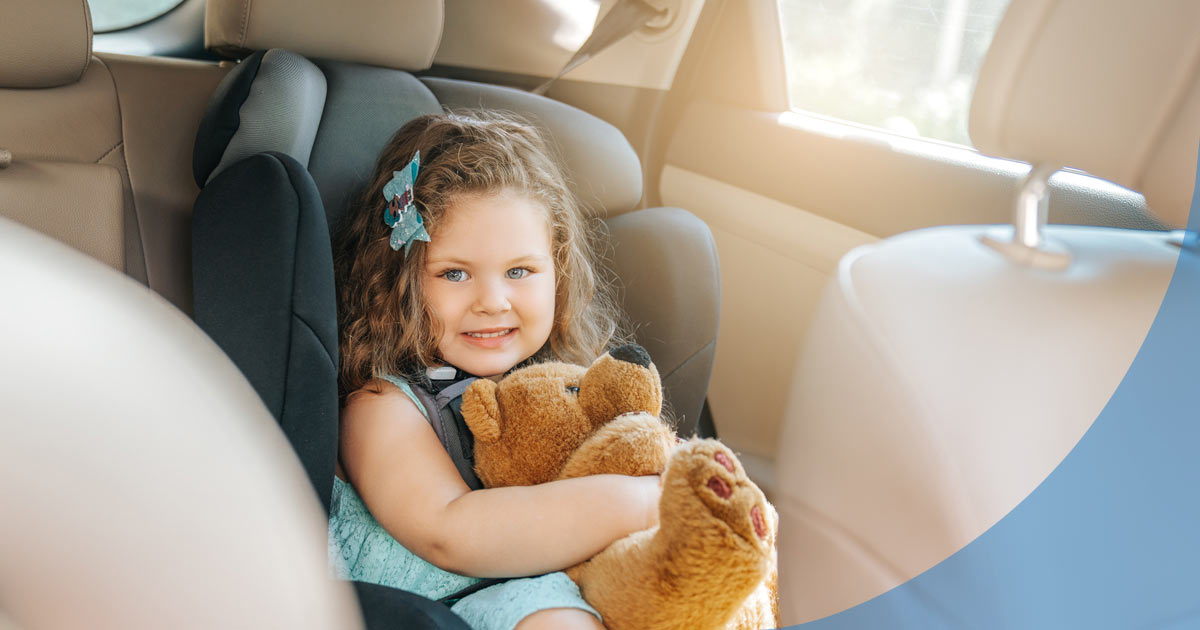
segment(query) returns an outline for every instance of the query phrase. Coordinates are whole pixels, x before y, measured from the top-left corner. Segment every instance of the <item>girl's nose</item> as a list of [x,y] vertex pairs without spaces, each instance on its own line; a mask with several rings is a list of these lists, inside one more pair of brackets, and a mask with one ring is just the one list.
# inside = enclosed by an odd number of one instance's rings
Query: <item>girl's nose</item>
[[508,289],[503,281],[492,281],[479,284],[480,289],[475,301],[474,310],[478,313],[490,315],[509,311],[511,307],[508,297]]

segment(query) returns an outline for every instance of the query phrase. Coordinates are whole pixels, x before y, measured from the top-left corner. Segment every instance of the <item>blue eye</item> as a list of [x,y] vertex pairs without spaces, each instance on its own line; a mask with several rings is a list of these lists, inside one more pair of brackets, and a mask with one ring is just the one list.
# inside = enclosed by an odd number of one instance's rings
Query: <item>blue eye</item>
[[567,392],[573,394],[578,394],[579,390],[579,386],[567,386],[566,389]]
[[442,277],[451,282],[461,282],[466,280],[466,272],[460,269],[451,269],[439,274]]
[[523,278],[529,274],[530,270],[526,268],[511,268],[506,273],[507,278],[515,280]]

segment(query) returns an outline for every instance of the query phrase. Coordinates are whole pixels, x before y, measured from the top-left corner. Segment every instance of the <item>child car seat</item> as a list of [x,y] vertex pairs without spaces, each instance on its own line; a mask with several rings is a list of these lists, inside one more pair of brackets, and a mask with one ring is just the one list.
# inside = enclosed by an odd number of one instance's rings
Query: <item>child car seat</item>
[[[336,332],[328,234],[352,191],[368,176],[381,147],[396,129],[415,116],[452,107],[494,107],[515,110],[545,128],[563,154],[574,191],[589,211],[606,214],[624,306],[637,328],[637,341],[647,348],[663,375],[665,394],[685,435],[694,432],[711,368],[717,322],[719,285],[715,248],[707,226],[685,210],[658,208],[612,216],[633,207],[642,195],[639,159],[617,128],[572,107],[516,90],[455,80],[417,77],[397,69],[363,65],[359,60],[410,68],[427,66],[437,41],[432,38],[424,57],[378,57],[348,45],[337,60],[311,60],[280,48],[252,53],[227,75],[217,90],[198,132],[194,161],[196,179],[203,189],[196,205],[193,229],[193,272],[196,319],[242,368],[294,441],[322,497],[328,499],[336,430]],[[321,38],[339,29],[345,42],[366,42],[363,23],[388,20],[426,38],[440,31],[440,11],[423,23],[406,11],[404,3],[388,3],[374,12],[342,6],[320,24]],[[244,32],[254,35],[259,23],[295,18],[296,6],[254,2]],[[211,31],[226,2],[210,3],[209,43],[217,51],[232,46]],[[294,48],[314,47],[299,27],[275,33]],[[323,434],[301,438],[296,431],[313,429],[311,418],[322,418]]]

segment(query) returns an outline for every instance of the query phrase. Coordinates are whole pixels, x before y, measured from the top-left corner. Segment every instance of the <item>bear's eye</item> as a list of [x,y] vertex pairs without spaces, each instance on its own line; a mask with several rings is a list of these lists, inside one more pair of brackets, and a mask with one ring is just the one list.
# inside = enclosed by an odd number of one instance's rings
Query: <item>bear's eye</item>
[[574,394],[578,394],[579,390],[579,386],[572,386],[568,385],[570,386],[566,386],[566,391],[569,393]]

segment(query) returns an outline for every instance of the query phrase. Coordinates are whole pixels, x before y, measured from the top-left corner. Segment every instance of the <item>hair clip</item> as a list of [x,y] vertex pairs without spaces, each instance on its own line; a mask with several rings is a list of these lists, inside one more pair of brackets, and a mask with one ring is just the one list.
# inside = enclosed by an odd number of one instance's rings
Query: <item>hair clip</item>
[[393,228],[389,241],[391,248],[397,251],[403,246],[405,257],[416,241],[430,242],[430,237],[423,225],[423,220],[415,206],[414,187],[420,164],[420,155],[418,150],[408,165],[401,171],[393,171],[393,178],[383,187],[383,195],[388,204],[385,208],[384,215],[385,224]]

